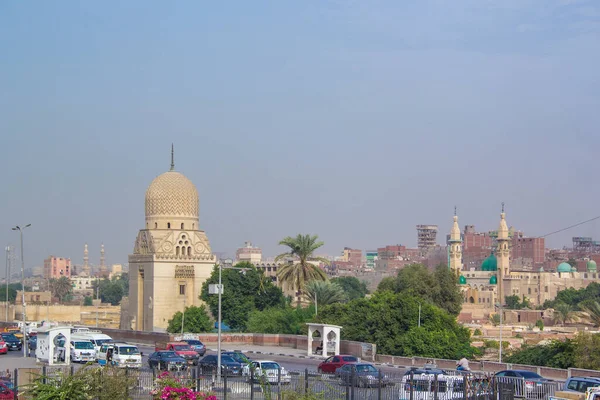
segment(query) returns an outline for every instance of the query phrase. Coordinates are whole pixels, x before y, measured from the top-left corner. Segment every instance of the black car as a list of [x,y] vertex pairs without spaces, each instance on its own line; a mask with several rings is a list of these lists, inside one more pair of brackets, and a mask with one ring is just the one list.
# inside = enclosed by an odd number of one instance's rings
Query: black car
[[187,343],[193,350],[197,352],[199,356],[204,356],[206,352],[206,346],[199,340],[191,339],[189,340],[184,340],[183,342]]
[[150,368],[156,368],[160,370],[181,370],[185,369],[187,365],[187,361],[182,357],[178,355],[173,351],[164,350],[166,351],[157,351],[151,354],[148,359],[148,364]]
[[540,375],[534,372],[526,370],[504,370],[496,373],[495,377],[498,382],[514,386],[515,396],[531,398],[531,397],[540,398],[545,398],[548,392],[550,392],[550,388],[554,381],[543,377]]
[[371,364],[365,363],[350,363],[344,365],[336,370],[336,375],[340,380],[340,384],[362,387],[378,387],[380,384],[382,388],[390,384],[390,379]]
[[37,336],[30,336],[28,340],[28,347],[30,351],[35,351],[37,347]]
[[227,351],[221,353],[223,357],[223,355],[229,356],[241,364],[243,365],[241,366],[251,363],[252,360],[247,357],[247,356],[240,352],[237,352]]
[[[242,371],[242,365],[230,356],[226,355],[221,355],[221,366],[222,372],[228,375],[241,375]],[[215,372],[217,370],[218,360],[216,355],[207,355],[199,361],[200,370],[203,374]]]
[[6,343],[9,350],[22,350],[22,345],[21,340],[18,339],[14,334],[10,333],[1,333],[2,338]]

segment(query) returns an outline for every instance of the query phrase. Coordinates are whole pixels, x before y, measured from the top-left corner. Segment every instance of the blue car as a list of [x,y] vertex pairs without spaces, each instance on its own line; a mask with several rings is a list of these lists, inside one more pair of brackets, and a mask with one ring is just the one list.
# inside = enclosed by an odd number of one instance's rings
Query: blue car
[[206,346],[199,340],[191,339],[189,340],[184,340],[183,342],[188,344],[193,350],[197,352],[199,356],[204,356],[206,352]]

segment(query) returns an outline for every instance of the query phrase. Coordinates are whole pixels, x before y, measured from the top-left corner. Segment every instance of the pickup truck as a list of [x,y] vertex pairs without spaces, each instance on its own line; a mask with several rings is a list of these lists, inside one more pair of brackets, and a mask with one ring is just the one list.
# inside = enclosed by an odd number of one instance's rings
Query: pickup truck
[[199,360],[199,356],[197,352],[191,348],[191,346],[186,343],[178,342],[156,342],[155,347],[155,351],[159,351],[164,350],[174,351],[177,355],[184,358],[188,364],[197,365]]
[[549,396],[549,400],[600,400],[600,387],[589,387],[585,393],[580,393],[568,391],[558,391],[553,395]]

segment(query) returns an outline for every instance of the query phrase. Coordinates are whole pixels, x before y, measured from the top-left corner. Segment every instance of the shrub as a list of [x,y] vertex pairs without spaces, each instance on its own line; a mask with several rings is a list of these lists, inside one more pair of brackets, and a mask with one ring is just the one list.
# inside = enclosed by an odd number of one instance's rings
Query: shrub
[[473,336],[480,336],[482,335],[482,331],[481,330],[477,328],[477,330],[476,328],[473,334]]

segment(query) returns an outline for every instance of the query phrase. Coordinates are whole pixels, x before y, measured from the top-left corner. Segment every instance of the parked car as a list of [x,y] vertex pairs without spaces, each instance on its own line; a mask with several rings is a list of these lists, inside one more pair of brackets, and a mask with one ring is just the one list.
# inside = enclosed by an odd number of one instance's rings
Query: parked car
[[155,351],[165,350],[174,351],[178,355],[184,358],[189,364],[198,365],[199,355],[196,351],[191,348],[190,345],[185,342],[156,342],[155,347]]
[[11,400],[15,398],[15,393],[6,385],[2,383],[0,383],[0,400]]
[[206,346],[199,340],[194,339],[190,339],[188,340],[184,340],[181,342],[187,343],[193,350],[197,352],[199,356],[204,356],[206,352]]
[[378,387],[381,381],[381,387],[384,387],[390,384],[390,379],[371,364],[365,363],[348,363],[337,369],[335,374],[340,380],[340,384],[362,387]]
[[187,361],[182,357],[178,355],[173,351],[165,350],[161,351],[157,351],[151,354],[148,359],[148,364],[150,368],[156,368],[160,370],[177,370],[177,371],[185,369],[187,366]]
[[28,340],[28,347],[30,351],[35,351],[37,347],[37,336],[30,336]]
[[245,376],[248,381],[253,377],[253,382],[264,382],[272,384],[279,384],[277,383],[287,384],[291,384],[291,378],[288,372],[277,362],[269,360],[257,360],[245,365],[242,369],[242,376]]
[[6,342],[0,338],[0,354],[7,354],[8,352],[8,347]]
[[[221,365],[222,373],[227,373],[227,375],[241,375],[242,371],[242,367],[240,363],[236,361],[231,356],[225,355],[221,355]],[[208,373],[212,373],[216,371],[218,367],[218,360],[216,355],[207,355],[199,361],[200,372],[204,374]]]
[[587,389],[591,387],[600,387],[600,378],[592,377],[570,377],[565,383],[563,391],[575,392],[586,393]]
[[22,350],[22,343],[14,334],[10,333],[1,333],[2,340],[7,344],[9,350]]
[[333,374],[339,368],[348,363],[357,363],[360,361],[357,357],[350,355],[337,355],[329,357],[319,364],[317,370],[320,373],[326,373]]
[[546,396],[550,391],[550,386],[554,381],[543,377],[537,373],[526,370],[504,370],[496,373],[495,376],[497,381],[507,383],[512,383],[515,388],[515,397],[538,398],[546,398]]
[[225,355],[232,357],[235,361],[239,362],[243,366],[249,364],[251,361],[247,356],[240,352],[231,352],[227,351],[220,354]]

